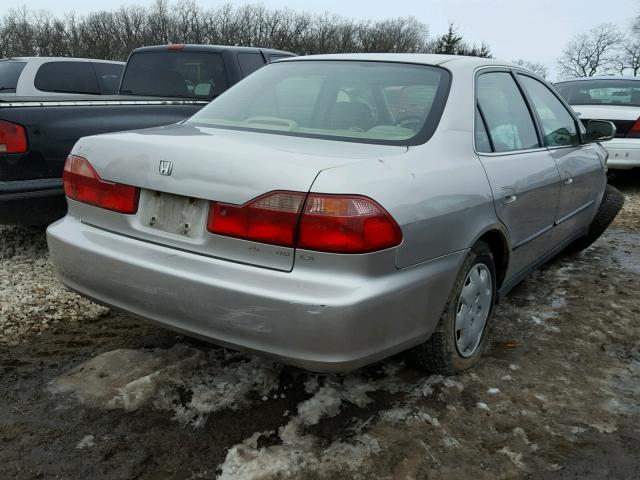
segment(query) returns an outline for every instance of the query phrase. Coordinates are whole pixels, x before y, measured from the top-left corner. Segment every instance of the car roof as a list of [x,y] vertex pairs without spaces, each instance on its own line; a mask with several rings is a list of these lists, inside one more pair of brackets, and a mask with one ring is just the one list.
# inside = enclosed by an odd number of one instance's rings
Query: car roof
[[640,81],[640,76],[612,75],[602,75],[600,76],[584,77],[580,77],[562,80],[554,83],[557,84],[571,82],[575,82],[597,80],[633,80]]
[[522,67],[512,63],[490,58],[455,55],[433,54],[399,53],[359,53],[355,54],[334,54],[312,55],[280,59],[276,62],[304,61],[317,60],[337,60],[370,61],[408,63],[438,66],[447,64],[447,66],[461,66],[475,68],[485,66],[499,66],[522,69]]
[[[262,51],[269,53],[277,53],[291,56],[295,55],[290,52],[268,48],[254,47],[247,47],[223,45],[193,44],[173,44],[176,45],[180,45],[180,50],[191,51],[209,51],[214,52],[231,51],[252,53]],[[133,53],[137,52],[156,51],[167,51],[171,45],[156,45],[152,46],[139,47],[131,52]]]
[[116,61],[99,59],[82,58],[72,57],[45,57],[34,56],[30,57],[12,57],[0,59],[0,61],[13,61],[32,62],[45,63],[53,61],[93,62],[102,63],[120,64],[124,65],[125,62]]

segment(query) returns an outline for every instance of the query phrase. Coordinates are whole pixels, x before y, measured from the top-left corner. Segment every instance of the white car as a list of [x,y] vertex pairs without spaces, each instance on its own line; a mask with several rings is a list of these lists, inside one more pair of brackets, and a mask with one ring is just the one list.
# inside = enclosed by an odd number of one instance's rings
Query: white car
[[585,125],[591,119],[612,121],[616,126],[617,130],[616,137],[605,145],[609,153],[608,166],[613,169],[628,169],[640,167],[640,77],[622,76],[604,76],[576,79],[557,83],[553,86],[573,108]]
[[41,96],[63,96],[71,94],[102,95],[114,95],[118,93],[119,85],[125,63],[105,60],[59,57],[16,57],[0,60],[0,100],[10,97]]

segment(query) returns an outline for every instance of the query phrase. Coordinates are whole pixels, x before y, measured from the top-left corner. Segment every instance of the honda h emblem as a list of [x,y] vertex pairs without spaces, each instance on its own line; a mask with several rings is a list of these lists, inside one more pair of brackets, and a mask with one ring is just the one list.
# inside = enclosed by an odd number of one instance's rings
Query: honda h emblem
[[173,165],[171,161],[161,160],[159,166],[159,174],[167,176],[171,175]]

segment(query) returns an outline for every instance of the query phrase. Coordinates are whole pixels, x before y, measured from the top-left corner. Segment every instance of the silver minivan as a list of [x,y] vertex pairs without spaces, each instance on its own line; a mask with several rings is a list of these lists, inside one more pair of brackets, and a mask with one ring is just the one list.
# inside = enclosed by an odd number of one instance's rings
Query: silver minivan
[[59,278],[66,286],[100,303],[181,332],[233,348],[257,352],[308,370],[327,372],[347,371],[410,348],[414,361],[434,371],[454,374],[475,364],[487,343],[488,326],[494,304],[531,271],[567,247],[584,249],[601,234],[622,206],[621,195],[606,182],[606,151],[598,144],[616,134],[611,122],[594,121],[583,127],[563,100],[542,79],[521,68],[493,60],[466,57],[407,54],[358,54],[298,57],[270,63],[230,89],[180,125],[83,138],[75,146],[65,166],[64,183],[70,209],[66,217],[48,228],[49,250]]

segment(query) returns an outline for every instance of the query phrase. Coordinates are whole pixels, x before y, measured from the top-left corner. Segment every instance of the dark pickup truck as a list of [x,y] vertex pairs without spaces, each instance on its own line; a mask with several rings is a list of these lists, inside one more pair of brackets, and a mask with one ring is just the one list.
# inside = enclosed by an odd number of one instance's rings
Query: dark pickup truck
[[61,177],[66,158],[76,141],[81,137],[103,133],[146,128],[175,123],[191,116],[219,94],[243,78],[272,60],[294,55],[284,51],[243,47],[184,45],[145,47],[134,50],[128,59],[117,96],[27,97],[13,97],[7,101],[0,101],[0,224],[45,225],[63,216],[67,210]]

